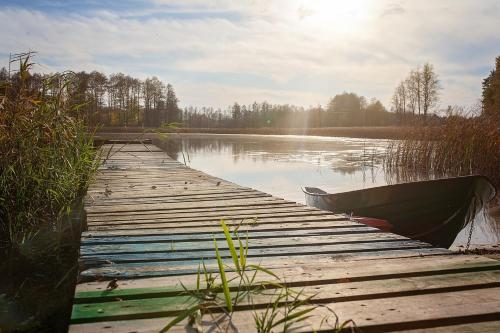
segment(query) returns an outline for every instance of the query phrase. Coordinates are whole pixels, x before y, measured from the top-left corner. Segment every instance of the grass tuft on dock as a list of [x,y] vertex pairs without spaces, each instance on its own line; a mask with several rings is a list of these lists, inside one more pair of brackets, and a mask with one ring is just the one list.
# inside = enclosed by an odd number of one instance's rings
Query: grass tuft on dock
[[[214,237],[214,249],[217,262],[218,271],[215,275],[207,269],[204,263],[198,268],[196,287],[192,288],[186,286],[180,281],[184,294],[190,297],[190,301],[185,305],[186,309],[180,313],[159,332],[166,332],[187,319],[188,324],[194,331],[202,332],[207,325],[209,331],[227,331],[236,326],[233,319],[237,308],[251,308],[255,330],[259,333],[269,333],[278,331],[289,332],[300,327],[315,331],[306,320],[313,319],[312,313],[320,305],[313,305],[312,300],[316,295],[308,295],[302,290],[291,289],[284,277],[280,277],[271,270],[260,265],[247,263],[249,246],[248,233],[242,241],[237,228],[231,232],[225,221],[221,220],[221,225],[232,262],[232,264],[225,263],[216,239]],[[335,318],[334,325],[328,324],[328,331],[339,332],[349,328],[353,332],[358,330],[352,320],[348,320],[341,323],[334,311],[325,306]],[[266,308],[255,307],[254,298],[263,298],[267,300]],[[322,317],[319,324],[320,328],[329,321],[327,317]],[[234,273],[232,279],[227,277],[229,272]],[[257,278],[258,273],[265,277]],[[315,322],[320,318],[314,317]]]

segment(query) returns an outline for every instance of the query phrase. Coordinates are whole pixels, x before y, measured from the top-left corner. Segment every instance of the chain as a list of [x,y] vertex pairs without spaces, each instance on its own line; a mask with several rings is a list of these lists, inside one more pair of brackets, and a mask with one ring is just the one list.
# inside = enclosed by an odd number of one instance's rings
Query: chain
[[473,231],[475,219],[474,217],[471,222],[471,225],[468,237],[468,240],[466,245],[465,252],[468,252],[470,246],[472,234],[473,234]]

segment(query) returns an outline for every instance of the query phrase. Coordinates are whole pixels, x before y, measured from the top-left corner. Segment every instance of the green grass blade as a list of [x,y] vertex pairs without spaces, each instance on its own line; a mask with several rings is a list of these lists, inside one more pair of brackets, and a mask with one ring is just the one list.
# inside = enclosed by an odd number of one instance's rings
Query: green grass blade
[[264,272],[265,273],[276,278],[276,279],[280,280],[278,276],[273,272],[270,270],[263,267],[259,265],[256,265],[252,264],[247,267],[252,268],[258,271]]
[[234,243],[232,239],[228,228],[223,219],[221,219],[221,225],[223,229],[228,246],[236,269],[239,274],[241,271],[239,263],[238,255],[235,249]]
[[239,250],[239,255],[241,270],[244,271],[246,266],[246,260],[245,249],[242,242],[240,238],[238,236]]
[[200,278],[201,276],[200,265],[199,263],[197,273],[196,286],[196,290],[199,291],[200,289]]
[[163,333],[168,331],[169,330],[174,326],[190,316],[200,309],[200,305],[199,304],[189,308],[181,313],[176,317],[168,324],[163,329],[159,331],[159,333]]
[[301,318],[315,309],[315,307],[311,307],[294,313],[286,316],[283,318],[273,323],[272,327],[275,327],[283,323],[288,323],[292,324],[294,322],[300,321]]
[[226,277],[224,267],[218,248],[216,239],[214,237],[214,244],[219,271],[221,277],[223,293],[225,298],[226,306],[227,307],[229,312],[232,312],[232,304],[231,297],[229,289],[229,286]]

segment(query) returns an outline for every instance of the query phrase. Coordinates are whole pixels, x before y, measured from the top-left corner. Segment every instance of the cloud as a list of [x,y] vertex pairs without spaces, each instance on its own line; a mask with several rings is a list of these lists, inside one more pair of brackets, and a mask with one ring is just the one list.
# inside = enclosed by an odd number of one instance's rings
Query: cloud
[[392,4],[388,4],[386,8],[383,11],[380,16],[383,17],[394,15],[400,15],[405,13],[406,12],[402,5],[397,3],[390,3]]
[[0,28],[3,33],[0,48],[4,52],[16,52],[32,49],[39,51],[37,58],[45,70],[100,70],[109,73],[120,71],[143,78],[147,76],[156,75],[174,85],[183,104],[224,106],[238,100],[246,104],[253,100],[305,105],[326,104],[330,96],[346,91],[353,91],[368,97],[376,97],[388,104],[394,88],[409,70],[428,61],[434,64],[443,84],[442,104],[472,104],[480,94],[481,80],[487,75],[496,55],[500,54],[500,36],[496,33],[500,10],[496,1],[484,0],[479,4],[474,1],[389,1],[359,0],[350,2],[329,0],[252,1],[202,0],[182,1],[152,0],[147,4],[127,0],[122,8],[113,2],[83,2],[78,8],[62,4],[50,9],[43,7],[6,5],[0,8]]

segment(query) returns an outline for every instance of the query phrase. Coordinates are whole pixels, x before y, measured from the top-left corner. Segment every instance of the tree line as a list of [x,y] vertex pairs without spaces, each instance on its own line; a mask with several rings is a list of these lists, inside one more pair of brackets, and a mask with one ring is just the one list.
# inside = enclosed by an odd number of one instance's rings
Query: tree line
[[[75,107],[75,115],[84,120],[89,127],[101,126],[127,126],[158,127],[165,123],[172,123],[180,121],[181,111],[178,106],[178,100],[172,85],[164,83],[155,76],[141,80],[122,73],[115,73],[108,76],[98,71],[93,71],[89,73],[84,71],[75,73],[71,72],[45,74],[34,73],[29,77],[27,89],[43,95],[49,95],[56,92],[64,91],[66,102]],[[0,71],[0,84],[6,81],[19,82],[18,74],[12,75],[3,67]],[[47,91],[43,82],[51,81],[50,86],[55,88]],[[65,81],[62,76],[71,76],[71,80]],[[60,87],[64,82],[68,82],[65,87]]]
[[273,104],[266,102],[255,102],[248,105],[240,104],[236,102],[232,105],[225,108],[199,107],[188,106],[182,110],[182,126],[193,128],[261,128],[265,127],[274,128],[310,128],[344,126],[380,126],[396,124],[397,119],[394,113],[388,112],[381,102],[375,98],[368,101],[365,97],[352,93],[344,92],[333,97],[325,107],[319,105],[306,108],[287,104]]
[[[63,83],[62,76],[71,74],[72,78],[64,89],[66,101],[77,108],[76,115],[91,127],[102,126],[137,127],[158,127],[165,123],[180,123],[180,126],[196,128],[260,128],[264,127],[279,128],[326,127],[339,126],[374,126],[391,125],[397,123],[393,112],[388,112],[381,102],[375,99],[369,100],[354,93],[344,92],[333,97],[325,107],[320,105],[307,108],[286,104],[273,104],[266,102],[255,102],[249,105],[235,103],[225,108],[199,107],[190,106],[180,109],[178,105],[179,101],[171,84],[165,84],[155,76],[141,80],[122,73],[106,74],[97,71],[83,72],[45,74],[35,73],[28,79],[29,89],[49,96],[53,91],[43,91],[43,82],[49,80],[54,91],[61,91],[58,82]],[[0,81],[17,81],[16,74],[10,75],[3,67],[0,71]]]
[[[335,95],[325,106],[318,105],[306,108],[287,104],[272,104],[266,101],[246,105],[238,103],[222,108],[188,106],[181,109],[178,105],[179,101],[172,85],[164,82],[154,76],[142,80],[122,73],[106,74],[96,71],[71,73],[74,77],[65,89],[67,101],[78,107],[77,116],[83,119],[90,126],[158,127],[165,123],[180,123],[182,127],[201,128],[305,128],[347,126],[386,126],[418,122],[424,120],[429,122],[431,113],[439,104],[440,82],[432,64],[427,63],[410,71],[406,77],[397,86],[392,97],[390,112],[378,99],[368,99],[351,91]],[[500,98],[496,97],[498,84],[498,67],[483,81],[483,105],[492,105]],[[56,81],[67,72],[51,74],[33,74],[29,80],[30,90],[41,90],[43,80]],[[0,82],[17,79],[12,75],[3,67],[0,71]],[[39,93],[50,94],[50,90]],[[440,121],[434,114],[432,119]]]

